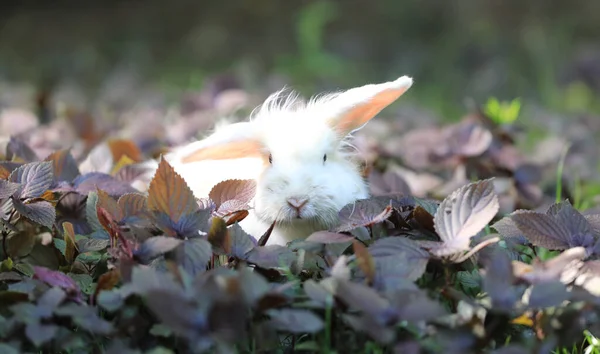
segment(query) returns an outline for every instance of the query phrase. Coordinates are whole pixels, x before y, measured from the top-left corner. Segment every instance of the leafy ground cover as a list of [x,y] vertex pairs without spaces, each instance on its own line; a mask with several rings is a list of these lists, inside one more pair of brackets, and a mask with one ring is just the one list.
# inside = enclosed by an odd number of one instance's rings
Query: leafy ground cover
[[[600,211],[594,207],[594,167],[572,179],[564,172],[565,166],[577,166],[577,159],[566,165],[566,149],[541,149],[552,156],[535,158],[518,147],[520,102],[501,103],[494,99],[452,124],[409,127],[394,116],[375,120],[357,137],[356,145],[365,161],[364,175],[370,182],[372,197],[341,209],[338,227],[283,246],[264,246],[268,233],[257,239],[247,234],[235,223],[246,216],[255,187],[253,181],[231,180],[215,185],[208,198],[196,199],[185,182],[159,154],[193,137],[193,132],[208,127],[216,117],[234,111],[242,118],[258,99],[238,89],[215,90],[184,100],[178,114],[164,115],[150,108],[95,116],[83,110],[43,111],[3,110],[1,121],[6,138],[0,153],[0,224],[2,231],[0,286],[0,348],[2,353],[132,353],[261,352],[384,353],[545,353],[598,352],[600,293]],[[139,163],[153,157],[161,161],[146,193],[139,192],[145,170]],[[577,145],[572,149],[585,161],[591,152]]]

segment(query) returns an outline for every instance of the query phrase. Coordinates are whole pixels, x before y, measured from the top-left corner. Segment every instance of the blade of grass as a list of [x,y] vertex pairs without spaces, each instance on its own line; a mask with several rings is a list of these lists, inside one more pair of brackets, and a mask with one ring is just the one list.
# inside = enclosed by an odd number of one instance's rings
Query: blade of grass
[[557,172],[556,195],[556,203],[560,203],[562,199],[562,180],[564,165],[569,148],[570,149],[571,145],[569,142],[564,148],[561,154],[561,155],[557,168]]

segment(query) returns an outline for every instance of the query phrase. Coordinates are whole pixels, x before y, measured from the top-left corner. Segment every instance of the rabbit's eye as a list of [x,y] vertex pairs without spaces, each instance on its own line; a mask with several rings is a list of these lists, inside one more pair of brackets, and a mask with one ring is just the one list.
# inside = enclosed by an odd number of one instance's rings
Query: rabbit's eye
[[323,159],[324,164],[327,159],[327,156],[328,155],[324,154]]
[[272,164],[272,159],[273,161],[272,157],[272,153],[271,155],[270,153],[268,159],[270,164]]

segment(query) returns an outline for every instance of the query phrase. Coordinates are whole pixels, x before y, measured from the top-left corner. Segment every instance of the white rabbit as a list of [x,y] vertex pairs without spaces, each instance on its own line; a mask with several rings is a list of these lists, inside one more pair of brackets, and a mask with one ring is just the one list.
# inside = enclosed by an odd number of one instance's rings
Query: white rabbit
[[248,122],[235,123],[218,128],[213,134],[204,139],[176,149],[164,157],[186,181],[197,197],[206,197],[214,185],[221,181],[229,179],[255,179],[258,183],[250,214],[239,224],[245,231],[258,238],[276,221],[276,225],[267,244],[285,244],[295,239],[308,237],[312,232],[332,228],[338,221],[338,211],[345,205],[369,196],[367,184],[361,175],[350,144],[351,133],[358,130],[383,109],[392,103],[411,87],[413,81],[411,77],[403,76],[394,81],[353,88],[344,92],[317,96],[304,103],[296,94],[287,95],[282,101],[283,91],[271,95],[260,108],[253,112]]

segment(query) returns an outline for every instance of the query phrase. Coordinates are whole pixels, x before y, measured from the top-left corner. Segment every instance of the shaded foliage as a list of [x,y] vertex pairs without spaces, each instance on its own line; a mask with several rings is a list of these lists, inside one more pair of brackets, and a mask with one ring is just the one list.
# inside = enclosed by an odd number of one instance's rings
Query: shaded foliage
[[[388,351],[441,353],[462,352],[542,352],[549,347],[578,345],[584,329],[598,329],[600,262],[598,255],[600,214],[580,212],[568,201],[551,204],[544,212],[514,208],[538,202],[539,169],[506,152],[513,146],[506,134],[480,114],[438,131],[440,143],[423,143],[406,150],[379,151],[366,169],[373,196],[342,207],[337,226],[284,245],[263,245],[239,225],[251,208],[256,185],[250,180],[228,180],[215,185],[207,198],[198,200],[184,180],[163,157],[145,193],[138,191],[145,167],[138,164],[154,154],[132,140],[88,138],[88,150],[76,158],[69,149],[56,150],[41,161],[26,140],[12,136],[0,163],[0,219],[2,235],[0,274],[0,335],[2,352],[76,352],[105,349],[112,352],[270,352],[278,349],[346,352],[369,346]],[[397,166],[413,164],[445,166],[455,173],[449,182],[434,188],[419,186]],[[418,161],[410,154],[421,148],[428,158]],[[456,172],[466,170],[477,178],[472,183]],[[505,208],[507,197],[514,207]]]

